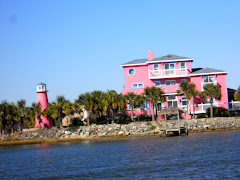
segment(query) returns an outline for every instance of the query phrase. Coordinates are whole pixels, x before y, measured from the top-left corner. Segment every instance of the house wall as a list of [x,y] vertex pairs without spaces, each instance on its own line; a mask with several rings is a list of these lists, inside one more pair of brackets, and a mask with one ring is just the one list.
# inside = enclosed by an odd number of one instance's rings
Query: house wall
[[[141,66],[135,66],[123,67],[124,71],[125,83],[125,89],[132,89],[132,83],[144,83],[144,87],[145,87],[149,86],[149,82],[148,69],[148,65],[143,65]],[[132,68],[134,68],[136,72],[135,73],[134,75],[129,75],[128,71],[130,71],[128,70]]]

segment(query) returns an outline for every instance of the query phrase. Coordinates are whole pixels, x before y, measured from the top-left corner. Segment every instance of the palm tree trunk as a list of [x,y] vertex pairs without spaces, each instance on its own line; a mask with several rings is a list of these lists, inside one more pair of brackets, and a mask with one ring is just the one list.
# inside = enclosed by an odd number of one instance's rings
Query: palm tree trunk
[[210,110],[211,118],[213,118],[213,103],[211,99],[210,101],[210,107],[211,105]]
[[152,121],[156,121],[155,120],[154,114],[155,116],[154,111],[154,105],[155,104],[151,103],[152,109]]
[[195,97],[193,96],[192,97],[193,110],[193,118],[195,118],[195,108],[194,104],[195,100],[194,101]]
[[134,120],[133,117],[133,106],[131,106],[131,116],[132,122]]
[[112,114],[112,124],[114,124],[114,115],[113,110],[111,114]]

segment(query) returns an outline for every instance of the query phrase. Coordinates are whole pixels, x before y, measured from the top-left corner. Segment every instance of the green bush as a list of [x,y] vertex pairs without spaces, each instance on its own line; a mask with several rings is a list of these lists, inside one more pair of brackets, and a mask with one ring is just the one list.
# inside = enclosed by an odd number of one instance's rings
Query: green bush
[[151,121],[151,117],[147,116],[149,115],[143,115],[143,114],[139,116],[138,117],[137,121]]
[[84,125],[82,120],[80,119],[82,118],[75,118],[71,119],[71,124],[68,126],[70,127],[83,126]]
[[[213,106],[213,116],[216,117],[230,117],[230,115],[228,109],[226,109],[222,107],[217,107]],[[209,109],[208,107],[207,112],[208,117],[211,117],[210,112],[210,107]]]
[[119,124],[130,124],[128,123],[132,122],[130,117],[127,115],[123,115],[119,116],[119,117],[116,123]]
[[216,108],[214,113],[214,117],[229,117],[230,115],[228,109],[226,109],[222,107],[217,107],[219,108]]

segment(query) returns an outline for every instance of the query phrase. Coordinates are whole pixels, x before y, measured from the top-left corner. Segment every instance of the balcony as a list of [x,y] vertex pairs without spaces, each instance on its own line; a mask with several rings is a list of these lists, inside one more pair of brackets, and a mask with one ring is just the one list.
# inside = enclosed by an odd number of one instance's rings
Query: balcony
[[186,77],[188,75],[187,70],[187,68],[183,69],[172,69],[156,70],[149,70],[149,78],[152,79],[167,78],[183,77]]

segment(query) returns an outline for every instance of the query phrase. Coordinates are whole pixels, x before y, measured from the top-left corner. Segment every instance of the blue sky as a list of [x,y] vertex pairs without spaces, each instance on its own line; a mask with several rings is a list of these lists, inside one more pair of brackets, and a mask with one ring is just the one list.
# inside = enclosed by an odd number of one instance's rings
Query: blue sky
[[15,102],[21,98],[26,99],[28,105],[36,101],[36,85],[40,82],[47,83],[49,102],[55,100],[57,95],[63,95],[72,101],[77,98],[79,94],[89,91],[113,89],[120,93],[124,82],[123,71],[120,64],[139,58],[147,58],[147,51],[150,49],[154,50],[154,56],[158,57],[168,54],[173,54],[194,58],[193,67],[209,67],[228,71],[227,80],[227,87],[236,88],[240,85],[239,55],[240,47],[240,1],[222,0],[210,1],[181,1],[177,0],[161,1],[122,0],[96,1],[87,0],[83,1],[71,0],[60,1],[54,0],[50,1],[44,0],[33,1],[15,0],[0,0],[0,88],[0,100],[6,100],[10,102]]

